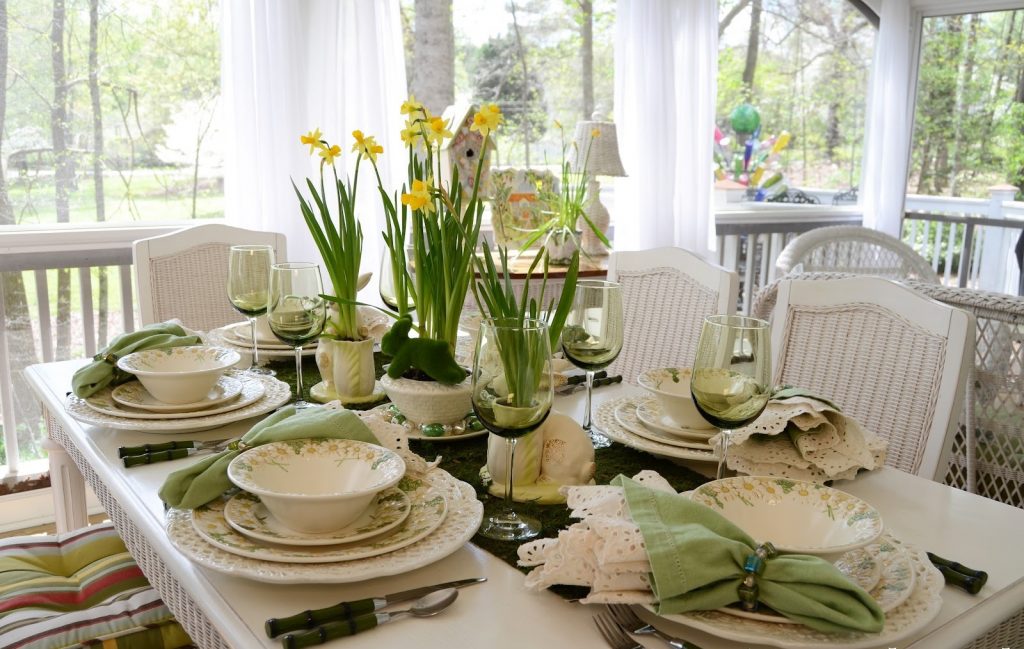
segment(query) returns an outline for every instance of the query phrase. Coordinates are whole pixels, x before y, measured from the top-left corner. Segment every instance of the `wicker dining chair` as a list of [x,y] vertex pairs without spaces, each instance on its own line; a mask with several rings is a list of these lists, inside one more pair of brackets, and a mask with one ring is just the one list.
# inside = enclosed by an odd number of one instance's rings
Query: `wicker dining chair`
[[609,374],[621,374],[626,382],[635,384],[641,371],[657,367],[692,365],[703,320],[706,315],[735,313],[737,304],[738,274],[711,263],[684,249],[667,247],[649,250],[613,252],[609,262],[608,279],[622,284],[625,341],[619,357],[608,369]]
[[777,298],[772,314],[772,346],[776,383],[803,387],[835,400],[849,416],[888,441],[887,465],[934,480],[944,479],[974,351],[974,318],[969,312],[937,302],[907,287],[881,278],[862,276],[825,281],[782,278],[777,284]]
[[801,234],[788,243],[777,258],[776,267],[779,276],[794,272],[844,272],[882,277],[895,280],[910,279],[938,284],[940,279],[927,261],[901,240],[881,232],[860,226],[830,226],[811,230]]
[[133,242],[133,264],[136,276],[136,291],[143,325],[176,318],[189,328],[207,331],[241,320],[242,316],[228,303],[227,290],[229,248],[233,245],[270,245],[274,247],[277,262],[286,261],[286,237],[281,233],[255,231],[218,224],[205,224],[191,227],[160,236]]

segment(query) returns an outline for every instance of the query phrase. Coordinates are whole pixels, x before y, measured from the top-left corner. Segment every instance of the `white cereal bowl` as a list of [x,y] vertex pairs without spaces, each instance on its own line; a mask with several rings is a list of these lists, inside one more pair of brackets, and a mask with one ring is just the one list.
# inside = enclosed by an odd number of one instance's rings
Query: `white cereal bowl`
[[850,494],[817,483],[773,477],[741,476],[709,482],[695,489],[690,496],[694,501],[710,507],[747,533],[758,543],[771,542],[779,551],[806,554],[828,554],[848,551],[868,544],[877,539],[883,530],[883,522],[877,510],[866,502]]
[[221,347],[205,346],[185,346],[146,350],[132,353],[118,360],[117,367],[125,372],[134,374],[150,394],[159,401],[170,404],[190,404],[204,399],[225,371],[239,362],[241,356],[235,351]]
[[228,477],[238,487],[257,495],[273,516],[284,526],[303,533],[316,534],[339,530],[355,520],[370,506],[378,493],[397,484],[405,474],[405,463],[396,453],[383,447],[355,440],[317,438],[268,443],[245,451],[232,460],[228,467]]
[[680,427],[690,429],[707,429],[714,428],[703,417],[697,409],[690,391],[691,368],[659,368],[645,371],[638,378],[639,384],[656,396],[664,413]]

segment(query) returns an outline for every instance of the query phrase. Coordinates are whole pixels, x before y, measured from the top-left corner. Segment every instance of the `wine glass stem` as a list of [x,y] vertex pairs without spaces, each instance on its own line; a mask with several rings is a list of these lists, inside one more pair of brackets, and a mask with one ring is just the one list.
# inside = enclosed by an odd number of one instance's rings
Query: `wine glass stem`
[[588,370],[586,373],[586,400],[584,418],[582,426],[585,432],[590,433],[592,426],[591,407],[592,409],[592,395],[594,372]]
[[256,327],[256,317],[250,317],[249,319],[252,343],[252,349],[251,368],[255,368],[259,366],[259,360]]
[[505,492],[504,503],[507,517],[512,517],[515,515],[513,507],[513,476],[514,454],[515,448],[517,444],[517,438],[507,437],[506,440],[507,452],[506,469]]
[[722,429],[721,448],[717,471],[716,479],[723,479],[726,469],[726,463],[730,442],[731,431]]
[[303,387],[302,364],[302,346],[296,346],[295,349],[296,375],[296,400],[301,402],[303,399]]

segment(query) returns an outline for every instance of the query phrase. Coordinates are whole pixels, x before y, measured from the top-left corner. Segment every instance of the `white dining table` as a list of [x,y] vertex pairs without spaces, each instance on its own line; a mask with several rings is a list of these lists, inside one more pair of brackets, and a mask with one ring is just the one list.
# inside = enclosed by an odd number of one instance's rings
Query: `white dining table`
[[[470,542],[439,562],[407,573],[358,583],[282,585],[257,582],[197,566],[173,546],[165,530],[165,508],[156,494],[168,473],[197,460],[192,458],[126,469],[117,458],[117,447],[185,438],[205,440],[242,435],[254,420],[238,422],[215,430],[173,436],[135,431],[121,431],[78,423],[63,409],[73,373],[84,361],[67,361],[34,365],[26,369],[27,380],[43,405],[52,441],[54,490],[60,509],[70,512],[63,526],[83,524],[85,506],[81,472],[100,497],[137,561],[199,647],[246,649],[282,646],[263,633],[264,620],[337,603],[465,577],[486,576],[488,582],[463,588],[452,607],[433,619],[403,619],[355,637],[333,641],[325,646],[439,648],[606,647],[590,618],[597,608],[569,602],[550,592],[531,592],[523,587],[523,574]],[[940,614],[921,631],[899,643],[900,649],[959,649],[1024,609],[1024,511],[888,467],[834,485],[871,503],[880,511],[887,529],[906,542],[989,573],[988,583],[976,596],[945,586]],[[745,646],[690,629],[674,626],[670,629],[706,649]],[[556,410],[580,418],[583,406],[582,393],[556,399]],[[639,390],[636,386],[604,386],[595,392],[595,404]],[[651,648],[665,645],[647,636],[639,644]],[[694,467],[708,474],[715,468],[707,464]],[[65,449],[74,463],[61,460]],[[479,439],[451,443],[484,443]]]

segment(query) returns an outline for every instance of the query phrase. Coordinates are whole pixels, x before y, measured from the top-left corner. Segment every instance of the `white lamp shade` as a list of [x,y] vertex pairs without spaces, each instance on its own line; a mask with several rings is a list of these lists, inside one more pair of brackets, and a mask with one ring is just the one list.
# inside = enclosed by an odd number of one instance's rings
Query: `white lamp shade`
[[[626,176],[619,154],[617,140],[616,126],[613,122],[601,121],[582,121],[577,123],[574,138],[574,151],[572,165],[573,171],[582,172],[584,160],[587,159],[587,172],[595,176]],[[598,135],[592,136],[596,128]],[[589,159],[586,158],[589,146]]]

